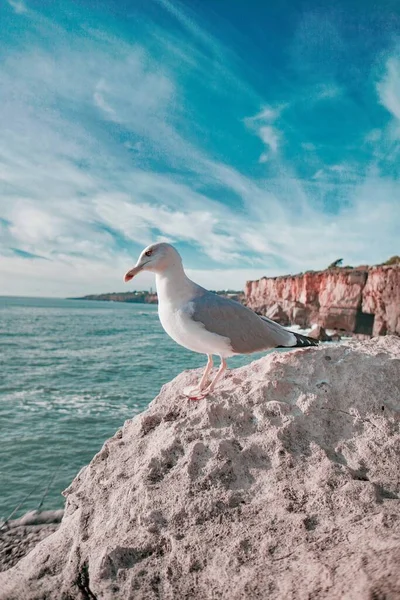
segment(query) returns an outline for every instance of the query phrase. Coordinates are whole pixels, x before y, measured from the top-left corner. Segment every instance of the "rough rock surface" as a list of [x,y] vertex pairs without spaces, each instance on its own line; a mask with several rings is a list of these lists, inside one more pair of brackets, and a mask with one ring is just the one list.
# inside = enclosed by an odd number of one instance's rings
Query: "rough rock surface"
[[333,341],[333,339],[326,331],[322,326],[317,325],[310,331],[308,335],[311,337],[320,341]]
[[18,526],[10,528],[3,528],[0,532],[0,571],[7,570],[16,564],[20,559],[31,551],[38,543],[57,530],[59,524],[46,524],[44,525]]
[[284,326],[289,326],[291,323],[289,316],[283,309],[281,305],[277,303],[275,303],[266,310],[265,316],[279,323]]
[[4,522],[0,524],[0,572],[9,569],[28,553],[42,540],[56,530],[63,517],[63,510],[34,510],[25,514],[20,518]]
[[389,336],[366,341],[273,353],[245,367],[232,371],[212,398],[193,403],[182,397],[181,388],[194,382],[200,372],[187,371],[165,386],[143,414],[125,424],[66,489],[67,505],[61,527],[10,570],[0,574],[0,596],[1,600],[147,599],[230,599],[302,599],[394,600],[400,598],[400,338]]
[[328,329],[339,329],[344,331],[371,335],[400,334],[400,265],[386,266],[330,269],[318,272],[308,272],[300,275],[269,278],[265,277],[256,281],[247,281],[245,291],[245,303],[256,312],[269,316],[284,325],[291,323],[306,327],[318,324]]
[[400,336],[400,266],[393,266],[391,267],[385,267],[382,273],[382,267],[373,267],[368,272],[368,279],[362,295],[362,311],[365,313],[375,314],[374,335],[384,335],[388,333],[398,333]]

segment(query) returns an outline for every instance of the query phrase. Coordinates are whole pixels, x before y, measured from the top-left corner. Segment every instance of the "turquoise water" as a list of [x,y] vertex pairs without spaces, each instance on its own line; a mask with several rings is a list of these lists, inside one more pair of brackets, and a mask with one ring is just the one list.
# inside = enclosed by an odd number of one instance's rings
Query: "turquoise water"
[[[160,327],[156,306],[149,305],[53,299],[0,297],[0,518],[6,518],[27,495],[31,494],[20,508],[18,515],[36,507],[50,482],[50,487],[43,508],[60,508],[63,504],[61,493],[83,465],[87,464],[102,445],[126,420],[141,412],[159,391],[160,387],[185,369],[205,366],[205,357],[188,351],[174,343]],[[247,357],[234,357],[228,361],[231,367],[246,364],[258,356]]]

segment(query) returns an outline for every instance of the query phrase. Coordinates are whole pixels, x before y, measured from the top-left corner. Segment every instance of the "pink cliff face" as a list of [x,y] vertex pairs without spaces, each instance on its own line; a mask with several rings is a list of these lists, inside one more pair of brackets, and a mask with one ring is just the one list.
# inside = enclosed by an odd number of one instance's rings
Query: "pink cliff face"
[[391,267],[373,267],[369,269],[367,282],[363,290],[362,299],[362,311],[366,313],[375,314],[374,335],[383,335],[392,333],[396,333],[400,335],[400,266],[393,266]]
[[295,324],[305,327],[317,324],[327,328],[368,335],[400,334],[400,266],[363,267],[352,269],[344,269],[340,268],[317,272],[308,272],[300,275],[271,278],[263,278],[257,281],[248,281],[245,290],[246,303],[250,308],[275,320],[284,325]]

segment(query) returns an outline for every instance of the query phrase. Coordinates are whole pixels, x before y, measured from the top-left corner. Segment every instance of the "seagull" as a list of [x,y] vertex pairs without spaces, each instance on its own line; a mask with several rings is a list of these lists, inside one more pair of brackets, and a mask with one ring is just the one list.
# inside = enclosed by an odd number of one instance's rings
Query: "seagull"
[[[205,398],[214,390],[227,368],[226,358],[240,354],[248,354],[273,348],[287,348],[317,346],[318,341],[286,329],[268,318],[257,314],[240,303],[207,290],[189,279],[185,273],[180,254],[172,245],[163,242],[150,245],[143,250],[135,266],[124,275],[126,283],[142,271],[155,272],[158,301],[158,312],[161,325],[169,336],[176,342],[189,350],[207,355],[208,359],[204,373],[196,387],[183,390],[184,394],[192,400],[199,400]],[[213,354],[220,357],[220,366],[213,379],[208,381],[213,365]]]

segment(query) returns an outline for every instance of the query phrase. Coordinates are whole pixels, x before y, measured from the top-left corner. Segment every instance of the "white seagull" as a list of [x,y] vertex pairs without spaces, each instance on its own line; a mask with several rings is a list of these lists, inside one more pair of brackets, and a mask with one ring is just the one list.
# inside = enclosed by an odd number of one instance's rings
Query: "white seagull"
[[[204,373],[197,387],[183,392],[191,399],[200,400],[212,392],[226,369],[226,358],[238,354],[247,354],[278,347],[302,347],[319,345],[317,340],[287,330],[270,319],[258,315],[250,309],[235,301],[220,296],[203,288],[189,279],[184,272],[181,257],[175,248],[167,243],[156,243],[145,248],[140,255],[136,265],[124,275],[124,281],[128,282],[141,271],[150,271],[156,273],[156,284],[158,299],[158,312],[161,323],[165,331],[175,342],[192,351],[207,354],[208,360]],[[218,355],[221,360],[220,366],[214,378],[209,383],[209,375],[213,366],[213,355]]]

